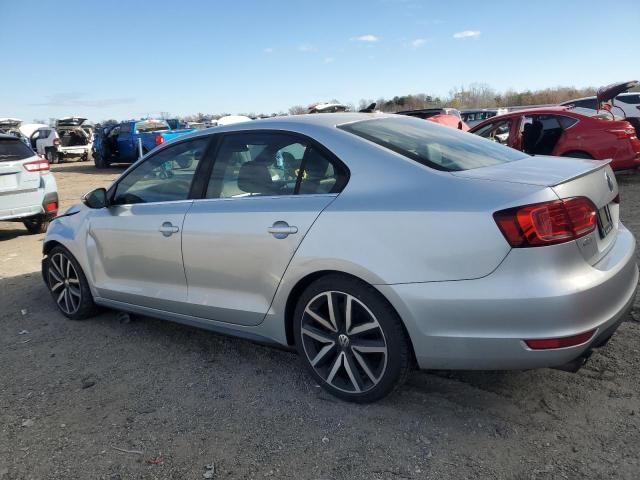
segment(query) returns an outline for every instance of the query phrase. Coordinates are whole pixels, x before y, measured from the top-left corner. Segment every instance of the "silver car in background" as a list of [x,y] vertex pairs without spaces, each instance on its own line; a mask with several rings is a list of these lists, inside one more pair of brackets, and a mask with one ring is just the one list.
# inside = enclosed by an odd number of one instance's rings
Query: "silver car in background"
[[638,279],[633,235],[621,224],[617,182],[607,162],[528,155],[469,134],[414,118],[396,115],[339,113],[276,118],[210,129],[183,137],[158,148],[129,168],[108,190],[96,189],[51,224],[44,243],[43,277],[62,313],[72,319],[86,319],[100,306],[166,319],[254,340],[296,348],[314,379],[337,397],[356,402],[375,401],[392,391],[415,365],[423,369],[524,369],[555,366],[577,368],[593,349],[607,342],[633,303]]

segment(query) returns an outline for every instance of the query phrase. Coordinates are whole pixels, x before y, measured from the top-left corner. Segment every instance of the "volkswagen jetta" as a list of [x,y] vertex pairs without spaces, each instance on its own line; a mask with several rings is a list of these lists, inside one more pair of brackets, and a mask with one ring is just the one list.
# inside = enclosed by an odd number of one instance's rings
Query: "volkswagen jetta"
[[277,118],[205,130],[162,145],[133,165],[108,189],[96,189],[50,225],[44,244],[43,277],[61,313],[72,319],[88,318],[101,306],[189,324],[227,334],[296,348],[314,379],[332,393],[346,400],[365,402],[381,398],[398,386],[414,365],[424,369],[522,369],[579,365],[592,349],[606,343],[634,301],[638,278],[633,235],[620,223],[618,186],[607,162],[528,155],[473,135],[418,119],[395,115],[338,113]]

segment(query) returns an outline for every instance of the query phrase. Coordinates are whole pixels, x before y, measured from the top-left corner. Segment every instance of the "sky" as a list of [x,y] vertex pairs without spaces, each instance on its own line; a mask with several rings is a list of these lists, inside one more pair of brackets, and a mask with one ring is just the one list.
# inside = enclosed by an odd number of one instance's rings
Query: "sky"
[[2,50],[0,73],[0,117],[14,117],[29,121],[79,114],[94,121],[158,116],[161,111],[180,116],[198,113],[265,113],[287,111],[291,106],[335,99],[356,104],[361,99],[420,93],[446,96],[452,88],[483,82],[496,89],[534,89],[558,86],[599,86],[617,81],[640,79],[638,36],[640,21],[640,1],[542,0],[537,1],[329,0],[92,1],[0,0],[0,43]]

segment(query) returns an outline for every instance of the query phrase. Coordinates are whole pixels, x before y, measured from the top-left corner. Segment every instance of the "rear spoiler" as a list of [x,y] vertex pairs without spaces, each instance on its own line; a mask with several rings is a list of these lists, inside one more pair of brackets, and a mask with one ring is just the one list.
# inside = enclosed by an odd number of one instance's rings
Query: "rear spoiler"
[[554,187],[574,180],[588,175],[598,170],[602,169],[611,163],[613,159],[607,159],[601,160],[594,161],[594,166],[590,169],[580,173],[572,177],[566,178],[560,182],[549,186],[550,187]]

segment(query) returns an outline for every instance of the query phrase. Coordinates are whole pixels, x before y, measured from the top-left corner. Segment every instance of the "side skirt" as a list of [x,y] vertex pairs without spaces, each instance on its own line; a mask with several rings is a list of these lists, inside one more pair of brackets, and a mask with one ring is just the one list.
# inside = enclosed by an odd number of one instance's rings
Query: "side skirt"
[[206,319],[144,307],[126,303],[107,299],[100,297],[94,297],[94,302],[98,305],[113,309],[150,317],[182,324],[214,332],[223,335],[241,338],[265,345],[288,349],[288,347],[272,339],[250,331],[248,327],[239,326],[235,327],[228,327],[230,325]]

